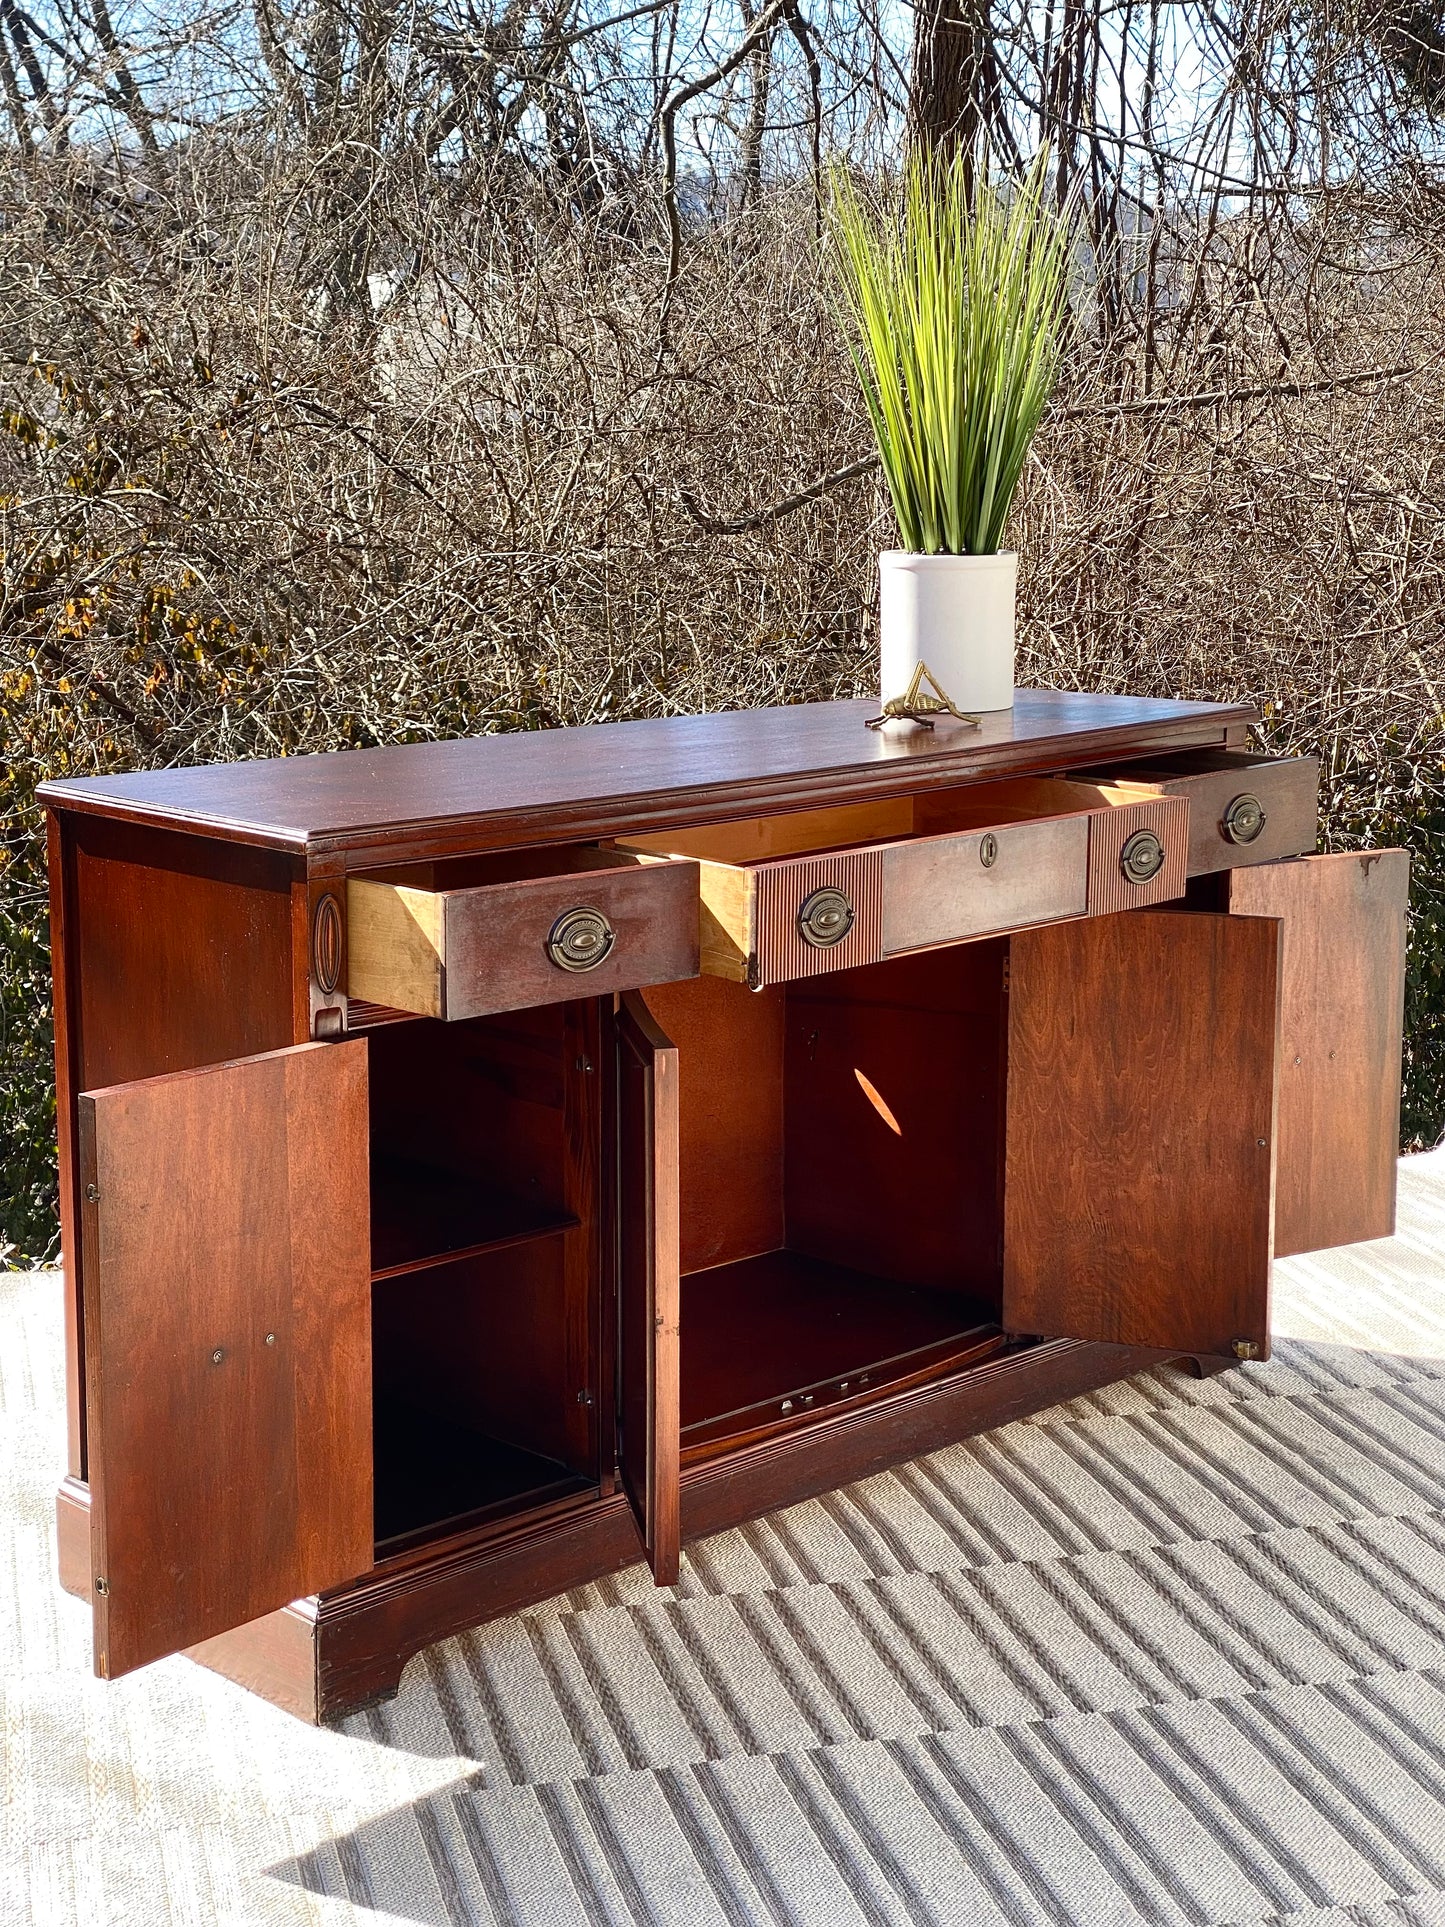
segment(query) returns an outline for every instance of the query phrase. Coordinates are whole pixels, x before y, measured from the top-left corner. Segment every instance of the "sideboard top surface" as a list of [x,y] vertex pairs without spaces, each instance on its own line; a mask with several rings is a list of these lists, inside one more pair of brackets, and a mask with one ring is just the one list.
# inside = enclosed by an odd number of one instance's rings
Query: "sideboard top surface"
[[1177,746],[1221,743],[1228,729],[1257,720],[1252,706],[1021,689],[1011,711],[988,714],[977,729],[944,718],[935,730],[865,728],[878,705],[869,699],[683,716],[58,781],[41,786],[40,799],[51,806],[298,852],[404,855],[612,834],[878,794],[897,793]]

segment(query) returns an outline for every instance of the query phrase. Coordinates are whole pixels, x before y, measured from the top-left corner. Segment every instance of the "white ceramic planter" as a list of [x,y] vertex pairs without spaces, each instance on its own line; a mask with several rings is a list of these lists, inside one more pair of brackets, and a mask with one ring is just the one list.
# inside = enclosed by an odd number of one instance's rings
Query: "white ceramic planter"
[[1012,708],[1015,644],[1017,553],[1009,552],[980,556],[894,552],[880,554],[880,695],[885,702],[906,692],[917,664],[924,662],[955,706],[968,713]]

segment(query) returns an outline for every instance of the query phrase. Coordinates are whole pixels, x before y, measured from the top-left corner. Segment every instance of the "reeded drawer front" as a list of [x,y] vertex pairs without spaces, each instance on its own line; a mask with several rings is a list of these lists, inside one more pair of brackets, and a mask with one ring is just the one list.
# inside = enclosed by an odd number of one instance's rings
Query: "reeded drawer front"
[[1088,915],[1095,916],[1144,907],[1183,896],[1188,876],[1187,860],[1191,806],[1182,796],[1139,799],[1136,791],[1131,801],[1115,801],[1090,813],[1090,841]]
[[1190,806],[1189,875],[1198,875],[1313,852],[1318,839],[1318,759],[1309,757],[1279,759],[1222,750],[1180,753],[1143,764],[1080,773],[1070,780],[1097,787],[1112,799],[1129,792],[1186,799]]
[[1130,792],[1117,798],[1057,779],[1028,779],[845,808],[747,820],[637,839],[629,848],[693,856],[700,862],[700,970],[758,987],[866,964],[887,957],[1047,923],[1154,903],[1183,894],[1190,806],[1186,800]]
[[348,991],[352,997],[427,1016],[456,1020],[688,978],[698,975],[698,865],[685,859],[663,860],[585,848],[557,852],[515,853],[348,880]]

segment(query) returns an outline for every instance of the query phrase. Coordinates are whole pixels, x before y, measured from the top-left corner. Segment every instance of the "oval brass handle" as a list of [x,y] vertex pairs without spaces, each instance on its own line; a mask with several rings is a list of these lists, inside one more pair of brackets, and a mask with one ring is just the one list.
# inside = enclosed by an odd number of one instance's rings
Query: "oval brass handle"
[[556,919],[546,940],[545,948],[552,963],[563,970],[576,973],[589,971],[601,965],[615,944],[615,930],[603,913],[593,907],[579,906],[565,912]]
[[1256,840],[1265,826],[1267,817],[1259,798],[1252,794],[1244,793],[1232,799],[1223,813],[1222,827],[1225,838],[1238,845],[1246,845]]
[[1130,883],[1143,884],[1154,879],[1162,869],[1165,859],[1164,847],[1158,835],[1150,829],[1142,829],[1132,834],[1123,845],[1120,860],[1121,872]]
[[855,913],[850,901],[842,891],[832,887],[824,887],[812,892],[800,907],[796,917],[799,936],[812,947],[823,949],[832,947],[844,939],[853,926]]

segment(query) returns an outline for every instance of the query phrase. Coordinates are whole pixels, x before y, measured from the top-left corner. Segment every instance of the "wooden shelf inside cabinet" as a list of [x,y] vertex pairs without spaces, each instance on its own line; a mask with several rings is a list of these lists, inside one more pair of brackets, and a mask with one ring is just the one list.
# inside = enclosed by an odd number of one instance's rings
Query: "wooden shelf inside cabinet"
[[535,1507],[593,1489],[593,1483],[556,1460],[395,1399],[377,1399],[374,1416],[375,1458],[375,1532],[378,1549],[385,1557],[414,1542]]
[[576,1216],[550,1209],[513,1194],[491,1190],[474,1180],[405,1159],[388,1157],[374,1160],[371,1183],[371,1278],[380,1280],[572,1229],[580,1223]]
[[790,1250],[779,1250],[688,1275],[682,1282],[682,1432],[686,1451],[819,1415],[824,1409],[981,1360],[1006,1344],[993,1307],[968,1292],[939,1290],[874,1276]]

